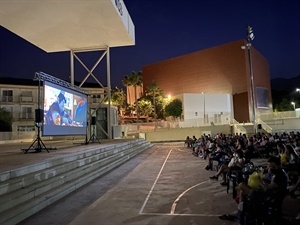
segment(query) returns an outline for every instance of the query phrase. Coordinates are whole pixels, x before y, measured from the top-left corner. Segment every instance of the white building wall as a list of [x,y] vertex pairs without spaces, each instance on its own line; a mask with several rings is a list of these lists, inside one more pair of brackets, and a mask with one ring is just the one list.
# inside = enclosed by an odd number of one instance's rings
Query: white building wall
[[213,94],[191,93],[186,93],[184,94],[183,95],[183,102],[184,118],[187,119],[196,119],[201,117],[203,118],[205,113],[206,115],[212,116],[215,114],[233,114],[233,109],[232,98],[230,94]]
[[220,94],[198,93],[184,93],[184,94],[176,96],[176,98],[181,99],[183,104],[183,116],[184,122],[181,122],[181,126],[185,127],[189,127],[205,125],[218,124],[228,124],[233,116],[233,102],[231,94]]

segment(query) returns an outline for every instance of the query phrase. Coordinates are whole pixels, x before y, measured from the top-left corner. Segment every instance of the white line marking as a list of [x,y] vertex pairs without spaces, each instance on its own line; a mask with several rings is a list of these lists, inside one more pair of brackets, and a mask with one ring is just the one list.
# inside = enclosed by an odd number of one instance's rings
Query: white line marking
[[[186,194],[187,192],[196,187],[204,183],[208,182],[209,181],[205,181],[201,182],[189,188],[180,194],[177,198],[173,203],[171,209],[170,214],[173,215],[175,211],[177,204],[182,196]],[[195,214],[197,215],[204,215],[202,214]],[[194,214],[190,214],[193,215],[194,215]],[[180,215],[182,215],[181,213]],[[190,215],[189,213],[188,215]]]
[[139,213],[140,214],[142,214],[143,210],[144,210],[145,206],[146,205],[148,200],[149,200],[150,195],[151,195],[154,188],[158,180],[160,175],[161,175],[163,169],[172,151],[172,150],[171,148],[160,170],[156,178],[156,179],[153,184],[145,200]]
[[202,216],[211,217],[216,217],[221,215],[219,213],[218,215],[212,214],[178,214],[162,213],[140,213],[140,215],[147,215],[152,216],[154,215],[161,216],[159,215],[164,216],[197,216],[201,217],[199,216],[204,217]]
[[175,149],[181,152],[186,152],[186,151],[179,148],[177,149]]

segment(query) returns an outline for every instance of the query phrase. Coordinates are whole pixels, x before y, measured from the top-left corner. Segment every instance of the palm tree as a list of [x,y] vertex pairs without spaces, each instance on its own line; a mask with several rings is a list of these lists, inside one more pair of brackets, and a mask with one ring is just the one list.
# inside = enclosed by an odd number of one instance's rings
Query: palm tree
[[152,82],[147,88],[146,92],[146,96],[151,96],[154,109],[154,115],[156,120],[157,116],[157,109],[156,111],[157,105],[157,99],[162,96],[164,95],[163,89],[162,91],[155,82]]
[[[122,81],[123,85],[127,87],[133,86],[134,88],[134,95],[135,106],[136,104],[135,110],[137,114],[137,118],[138,120],[137,105],[137,90],[137,86],[142,86],[142,72],[140,71],[138,72],[132,71],[131,74],[125,76]],[[130,97],[129,95],[128,97]],[[127,92],[128,94],[128,91]]]

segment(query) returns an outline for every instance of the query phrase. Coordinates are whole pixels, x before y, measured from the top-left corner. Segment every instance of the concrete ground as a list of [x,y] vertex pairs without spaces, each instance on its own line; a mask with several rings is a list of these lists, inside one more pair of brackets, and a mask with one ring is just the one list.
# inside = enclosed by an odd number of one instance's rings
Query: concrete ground
[[[110,172],[79,189],[34,215],[19,223],[19,225],[36,225],[80,225],[84,224],[95,225],[119,225],[123,224],[134,225],[211,225],[219,224],[221,225],[238,224],[238,222],[221,220],[217,216],[227,213],[235,213],[237,206],[230,194],[226,194],[226,188],[220,185],[220,181],[213,181],[209,179],[216,171],[205,171],[206,162],[202,159],[193,156],[191,150],[183,146],[183,143],[163,143],[157,144]],[[84,145],[75,145],[71,142],[58,142],[46,143],[46,146],[57,146],[58,150],[43,151],[39,153],[31,153],[23,154],[19,148],[29,147],[30,143],[14,144],[0,145],[0,170],[4,170],[46,160],[52,157],[58,157],[63,154],[70,154],[98,144]],[[100,141],[104,144],[110,144],[109,141]]]

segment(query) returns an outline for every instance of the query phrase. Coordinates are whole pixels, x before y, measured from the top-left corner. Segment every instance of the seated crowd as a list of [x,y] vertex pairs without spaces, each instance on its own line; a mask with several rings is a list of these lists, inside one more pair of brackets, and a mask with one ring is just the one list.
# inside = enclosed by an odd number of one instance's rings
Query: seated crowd
[[[259,201],[252,196],[262,195],[257,199],[265,199],[260,205],[264,205],[265,210],[272,208],[274,209],[269,217],[261,216],[260,220],[263,220],[262,224],[281,224],[281,206],[285,197],[295,198],[299,198],[300,184],[300,132],[291,132],[289,133],[277,134],[273,135],[269,134],[259,133],[251,137],[244,134],[229,135],[219,134],[214,137],[207,135],[203,135],[197,139],[194,135],[193,138],[187,137],[185,141],[186,146],[192,148],[192,155],[202,158],[207,161],[206,170],[215,170],[214,175],[209,178],[216,181],[221,177],[222,181],[221,185],[226,186],[228,190],[230,180],[236,183],[233,186],[234,199],[238,204],[239,220],[240,224],[251,224],[246,222],[245,217],[249,221],[251,217],[249,212],[252,212],[252,217],[256,217],[256,223],[260,214],[255,210],[259,209],[262,213],[262,209],[256,205]],[[261,167],[255,167],[251,160],[255,158],[266,158],[267,164]],[[220,219],[232,219],[236,217],[225,214]],[[266,196],[272,200],[272,206],[266,204]],[[251,165],[251,174],[249,171],[249,165]],[[298,218],[297,222],[300,222],[300,218]]]

